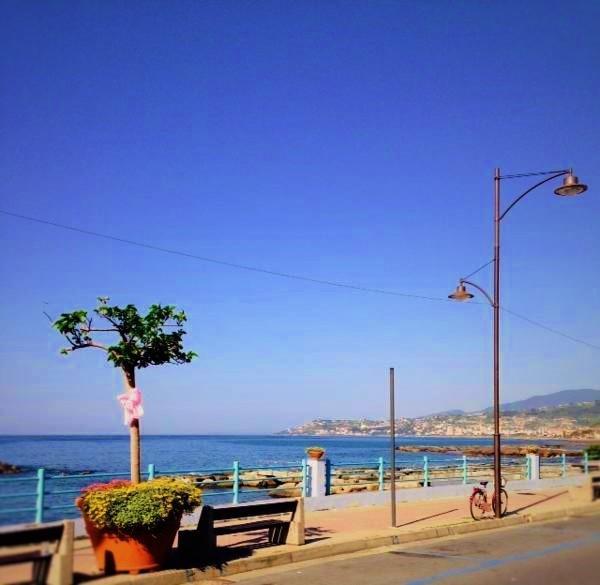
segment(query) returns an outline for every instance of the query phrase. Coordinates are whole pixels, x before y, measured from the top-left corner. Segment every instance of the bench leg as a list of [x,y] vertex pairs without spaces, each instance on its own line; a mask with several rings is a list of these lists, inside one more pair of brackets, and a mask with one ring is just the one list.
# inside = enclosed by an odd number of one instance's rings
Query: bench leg
[[284,544],[286,541],[289,528],[289,523],[283,523],[283,522],[277,526],[273,526],[268,529],[268,539],[270,544]]
[[286,544],[297,545],[301,545],[305,544],[305,529],[304,506],[304,501],[301,497],[298,501],[297,507],[291,522],[286,533],[285,542]]
[[33,561],[32,572],[32,582],[36,585],[46,585],[50,564],[50,557]]
[[217,539],[214,530],[214,525],[213,512],[211,506],[203,506],[201,510],[198,525],[196,530],[183,530],[179,532],[178,539],[178,548],[180,552],[187,560],[206,559],[211,558],[215,554],[217,546]]
[[48,577],[48,585],[72,585],[73,581],[73,566],[74,532],[74,525],[73,521],[64,521],[64,525],[62,537],[57,552],[53,556],[50,565]]

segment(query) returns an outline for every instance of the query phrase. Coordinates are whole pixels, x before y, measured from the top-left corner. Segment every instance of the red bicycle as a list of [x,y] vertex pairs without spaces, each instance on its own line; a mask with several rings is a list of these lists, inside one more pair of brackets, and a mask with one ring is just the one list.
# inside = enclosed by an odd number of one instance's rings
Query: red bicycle
[[[495,515],[496,509],[495,492],[491,498],[491,504],[488,500],[488,494],[486,488],[489,481],[483,481],[479,483],[481,487],[474,487],[470,499],[470,512],[473,519],[478,520],[482,519],[486,513],[493,512]],[[501,512],[501,516],[505,515],[507,511],[508,501],[508,497],[507,492],[502,488],[505,484],[503,478],[500,490]]]

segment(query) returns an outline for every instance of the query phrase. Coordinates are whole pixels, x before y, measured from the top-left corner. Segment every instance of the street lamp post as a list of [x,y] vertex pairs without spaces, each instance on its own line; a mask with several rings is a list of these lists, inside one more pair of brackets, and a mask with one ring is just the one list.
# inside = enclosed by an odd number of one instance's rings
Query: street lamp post
[[[496,167],[494,179],[494,253],[492,262],[494,267],[493,290],[493,298],[482,287],[461,277],[455,292],[449,295],[451,300],[463,301],[471,299],[474,295],[469,292],[465,285],[469,285],[479,290],[486,298],[493,309],[493,405],[494,427],[494,508],[496,517],[500,518],[502,514],[501,503],[501,445],[500,422],[500,278],[500,229],[501,221],[512,208],[529,193],[542,185],[559,177],[564,176],[563,184],[554,190],[555,194],[561,196],[572,196],[581,194],[587,190],[587,186],[579,182],[578,178],[572,174],[572,169],[553,171],[500,175],[500,169]],[[500,201],[500,180],[521,178],[533,176],[546,176],[544,178],[522,193],[502,212]]]

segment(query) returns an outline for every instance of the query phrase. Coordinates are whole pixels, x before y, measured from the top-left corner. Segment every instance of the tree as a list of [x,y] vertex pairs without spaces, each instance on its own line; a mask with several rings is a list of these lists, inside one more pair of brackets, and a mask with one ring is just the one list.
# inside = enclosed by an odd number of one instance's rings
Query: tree
[[[186,332],[181,328],[187,319],[184,311],[179,311],[173,306],[152,305],[146,315],[140,315],[137,308],[131,304],[124,307],[110,306],[108,297],[98,297],[98,306],[92,311],[101,320],[100,326],[94,326],[94,316],[90,317],[86,310],[79,310],[68,313],[62,313],[52,326],[69,342],[69,347],[61,350],[62,354],[66,355],[80,349],[93,348],[105,352],[108,361],[122,370],[126,395],[133,401],[140,395],[136,387],[136,370],[154,365],[190,363],[198,354],[192,352],[184,352],[182,339]],[[130,458],[131,482],[140,483],[140,431],[139,416],[134,416],[128,421],[130,432]],[[97,340],[112,334],[116,343],[111,344]],[[167,333],[165,328],[175,328]]]

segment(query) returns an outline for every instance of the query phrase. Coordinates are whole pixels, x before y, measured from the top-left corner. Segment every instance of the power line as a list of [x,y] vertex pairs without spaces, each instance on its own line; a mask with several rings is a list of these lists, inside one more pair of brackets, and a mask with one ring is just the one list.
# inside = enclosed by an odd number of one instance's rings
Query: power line
[[600,350],[600,346],[596,345],[572,336],[550,327],[539,322],[529,318],[516,312],[504,307],[501,307],[501,310],[527,322],[533,325],[572,341],[586,346],[593,349]]
[[[276,271],[235,263],[162,247],[102,233],[75,227],[30,216],[15,213],[0,209],[1,214],[32,222],[122,243],[174,255],[238,269],[317,284],[358,291],[400,297],[434,301],[451,302],[448,298],[421,295],[368,287],[328,280],[319,279],[290,273]],[[595,345],[552,328],[509,309],[501,307],[503,311],[554,334],[596,350],[600,350],[600,346]],[[485,264],[469,275],[470,277],[490,264],[493,260]],[[476,302],[472,302],[469,304],[482,304]]]
[[255,267],[198,255],[178,250],[171,249],[84,229],[42,219],[6,211],[0,209],[0,213],[10,216],[83,234],[127,244],[143,248],[224,266],[291,279],[364,292],[434,301],[449,301],[449,299],[441,297],[434,297],[361,286],[348,283],[319,279],[300,275]]

